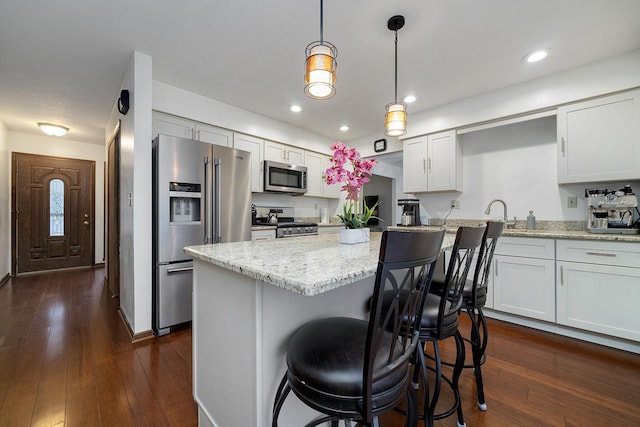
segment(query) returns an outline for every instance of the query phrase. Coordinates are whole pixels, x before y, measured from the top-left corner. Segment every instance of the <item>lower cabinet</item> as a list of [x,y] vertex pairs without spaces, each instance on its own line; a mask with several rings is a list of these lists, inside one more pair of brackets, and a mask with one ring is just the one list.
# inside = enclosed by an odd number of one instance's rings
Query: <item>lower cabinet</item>
[[555,321],[555,243],[553,239],[502,237],[498,242],[494,256],[494,263],[492,267],[493,286],[491,292],[493,299],[493,309],[505,312],[551,322]]
[[253,230],[252,233],[252,241],[263,240],[268,240],[275,239],[276,237],[276,232],[275,227],[274,229],[264,230]]
[[558,240],[557,245],[557,323],[563,325],[640,342],[640,311],[637,306],[640,301],[640,249],[636,243],[630,243]]

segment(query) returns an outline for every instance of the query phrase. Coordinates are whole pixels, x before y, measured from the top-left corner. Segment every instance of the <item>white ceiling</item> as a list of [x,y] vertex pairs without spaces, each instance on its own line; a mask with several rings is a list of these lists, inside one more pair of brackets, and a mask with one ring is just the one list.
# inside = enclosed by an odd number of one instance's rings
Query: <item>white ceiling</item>
[[[393,33],[387,29],[387,19],[399,13],[406,17],[405,27],[398,32],[398,97],[413,93],[419,99],[409,106],[409,127],[412,113],[640,48],[640,0],[347,0],[324,1],[324,39],[335,44],[338,50],[337,95],[328,101],[311,100],[303,94],[304,54],[306,45],[319,39],[319,0],[58,0],[54,1],[0,0],[0,119],[13,131],[38,134],[37,121],[56,122],[72,128],[65,138],[103,144],[105,127],[134,49],[153,57],[153,78],[335,139],[346,141],[382,132],[385,105],[394,100],[394,54]],[[543,63],[527,64],[521,60],[525,54],[539,48],[550,48],[553,54]],[[302,106],[302,112],[295,114],[288,109],[293,102]],[[337,129],[343,123],[352,128],[345,134]]]

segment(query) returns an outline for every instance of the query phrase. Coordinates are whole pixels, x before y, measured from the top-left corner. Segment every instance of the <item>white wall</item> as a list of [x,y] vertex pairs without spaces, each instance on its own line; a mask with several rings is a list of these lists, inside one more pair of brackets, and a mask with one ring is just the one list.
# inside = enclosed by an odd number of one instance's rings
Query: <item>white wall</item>
[[[63,140],[53,136],[27,134],[10,131],[8,135],[8,158],[10,159],[11,152],[15,152],[90,160],[95,162],[95,190],[94,194],[95,204],[95,216],[94,220],[95,228],[95,263],[104,263],[104,166],[105,162],[104,147],[100,145],[65,139]],[[6,181],[9,188],[11,184],[11,178]],[[6,167],[10,169],[10,160],[9,160]],[[10,224],[7,224],[7,231],[10,231]]]
[[[105,144],[111,137],[119,118],[121,122],[120,185],[120,309],[134,334],[151,331],[152,304],[151,215],[152,210],[151,189],[151,107],[152,91],[151,87],[152,61],[150,56],[135,52],[125,75],[121,89],[130,90],[130,110],[124,117],[114,108],[106,129]],[[114,104],[119,94],[114,94]]]
[[11,179],[10,156],[8,145],[8,130],[5,124],[0,119],[0,182],[6,183],[0,186],[0,280],[4,279],[10,273],[11,255],[11,217],[10,212],[11,206],[10,197]]

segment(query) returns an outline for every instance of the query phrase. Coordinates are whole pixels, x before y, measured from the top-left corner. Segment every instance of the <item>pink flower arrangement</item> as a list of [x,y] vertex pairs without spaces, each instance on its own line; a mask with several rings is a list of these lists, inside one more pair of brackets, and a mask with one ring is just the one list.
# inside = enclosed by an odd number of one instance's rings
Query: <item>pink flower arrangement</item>
[[[361,189],[364,184],[370,181],[371,169],[378,163],[376,159],[362,160],[360,154],[357,149],[348,147],[340,141],[336,141],[330,146],[334,153],[332,159],[333,165],[326,170],[326,180],[327,184],[345,183],[340,189],[347,192],[346,200],[359,201],[359,194]],[[349,162],[353,170],[343,168]]]

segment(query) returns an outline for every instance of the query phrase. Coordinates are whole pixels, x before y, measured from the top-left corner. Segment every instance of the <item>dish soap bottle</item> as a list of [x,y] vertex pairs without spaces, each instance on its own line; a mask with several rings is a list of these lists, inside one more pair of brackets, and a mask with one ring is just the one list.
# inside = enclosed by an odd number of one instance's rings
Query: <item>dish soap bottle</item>
[[532,210],[530,210],[527,219],[527,229],[530,230],[535,230],[536,226],[536,220]]

